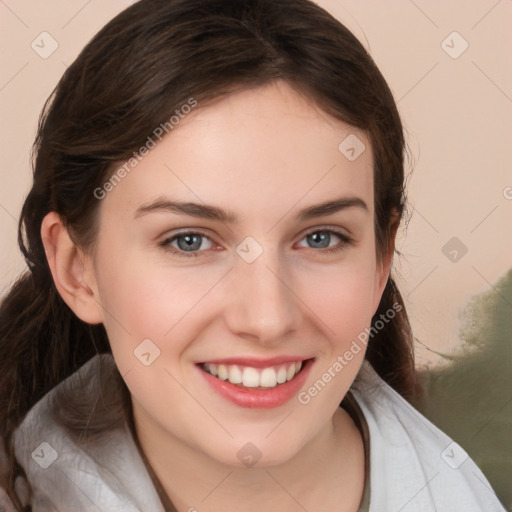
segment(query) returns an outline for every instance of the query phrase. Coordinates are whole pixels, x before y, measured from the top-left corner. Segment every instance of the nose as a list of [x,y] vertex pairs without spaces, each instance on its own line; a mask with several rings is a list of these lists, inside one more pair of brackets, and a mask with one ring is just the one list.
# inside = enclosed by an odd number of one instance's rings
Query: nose
[[253,340],[268,346],[277,345],[298,328],[301,319],[300,300],[294,291],[293,280],[290,273],[275,251],[264,251],[254,262],[248,263],[241,258],[237,258],[234,269],[229,273],[228,282],[224,283],[227,298],[224,314],[229,328],[234,335]]

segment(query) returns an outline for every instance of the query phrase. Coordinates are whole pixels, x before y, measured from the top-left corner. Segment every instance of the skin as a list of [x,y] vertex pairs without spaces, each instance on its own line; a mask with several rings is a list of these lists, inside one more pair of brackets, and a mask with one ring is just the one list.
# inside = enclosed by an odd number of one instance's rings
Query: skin
[[[178,511],[275,510],[356,511],[362,497],[364,481],[364,451],[361,435],[348,414],[339,405],[358,372],[364,357],[363,349],[305,406],[295,398],[274,409],[249,409],[236,406],[209,388],[194,363],[225,357],[272,357],[291,354],[299,359],[316,358],[303,390],[310,388],[370,323],[381,297],[389,272],[392,251],[381,260],[376,257],[372,157],[371,145],[364,133],[324,113],[282,81],[238,93],[202,109],[198,106],[101,201],[98,236],[93,246],[84,251],[74,245],[55,212],[43,221],[42,234],[54,279],[61,295],[80,318],[91,323],[104,322],[116,363],[131,393],[137,432],[144,453]],[[161,210],[135,215],[138,208],[163,197],[215,205],[236,213],[239,222],[231,224]],[[342,197],[359,197],[369,208],[352,207],[303,222],[294,218],[301,209]],[[178,232],[198,231],[205,235],[197,257],[179,256],[161,245]],[[340,230],[352,240],[347,243],[332,233],[329,245],[342,248],[328,254],[305,235],[328,229]],[[350,133],[365,143],[367,149],[352,163],[337,148]],[[133,354],[143,339],[151,339],[161,352],[150,366],[144,366]],[[248,236],[252,236],[264,251],[251,265],[239,256],[235,249]],[[236,454],[249,441],[262,453],[256,466],[247,469]],[[177,239],[167,243],[179,251]]]

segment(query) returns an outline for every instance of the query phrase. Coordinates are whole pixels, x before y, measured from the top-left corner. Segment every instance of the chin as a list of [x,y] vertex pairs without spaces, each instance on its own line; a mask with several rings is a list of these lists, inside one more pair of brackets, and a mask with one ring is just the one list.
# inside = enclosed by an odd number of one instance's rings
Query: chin
[[215,450],[204,451],[209,457],[221,463],[231,467],[240,468],[262,468],[278,466],[287,462],[294,458],[302,447],[295,444],[289,444],[291,440],[287,439],[288,445],[283,445],[282,439],[271,440],[262,438],[259,440],[251,441],[246,437],[240,441],[233,440],[225,448],[222,452],[218,452],[218,444]]

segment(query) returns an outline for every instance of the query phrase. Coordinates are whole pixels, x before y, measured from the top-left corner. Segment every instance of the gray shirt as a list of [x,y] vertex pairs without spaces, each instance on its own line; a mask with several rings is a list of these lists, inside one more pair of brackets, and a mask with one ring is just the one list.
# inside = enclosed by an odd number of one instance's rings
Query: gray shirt
[[[364,361],[351,389],[341,404],[352,417],[362,433],[365,446],[366,489],[358,512],[437,512],[462,510],[466,512],[505,512],[484,475],[461,447],[426,419],[378,376],[368,361]],[[133,436],[133,428],[128,421],[102,433],[93,443],[80,444],[53,416],[49,401],[62,382],[32,408],[14,434],[15,454],[27,475],[34,493],[32,512],[82,511],[165,512],[173,509]],[[97,393],[104,380],[97,378],[100,365],[110,371],[116,370],[111,354],[94,357],[63,382],[77,393]],[[0,505],[10,512],[8,500],[0,488]]]

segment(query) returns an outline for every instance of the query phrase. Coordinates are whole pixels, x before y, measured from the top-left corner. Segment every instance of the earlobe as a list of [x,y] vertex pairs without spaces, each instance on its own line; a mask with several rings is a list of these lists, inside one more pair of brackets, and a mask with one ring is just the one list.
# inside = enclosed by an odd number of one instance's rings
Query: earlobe
[[372,314],[373,315],[375,314],[378,308],[387,282],[389,278],[390,273],[390,269],[391,257],[388,261],[387,257],[386,260],[382,260],[378,262],[376,272],[374,290],[374,296]]
[[92,324],[97,324],[103,321],[101,304],[97,293],[93,270],[90,262],[81,249],[75,245],[62,221],[56,212],[50,212],[44,218],[41,227],[41,236],[49,267],[56,287],[63,300],[82,321]]
[[398,227],[398,223],[391,224],[391,230],[388,248],[387,252],[378,261],[376,271],[374,293],[373,314],[375,314],[378,308],[383,293],[390,275],[393,256],[395,248],[395,241]]

